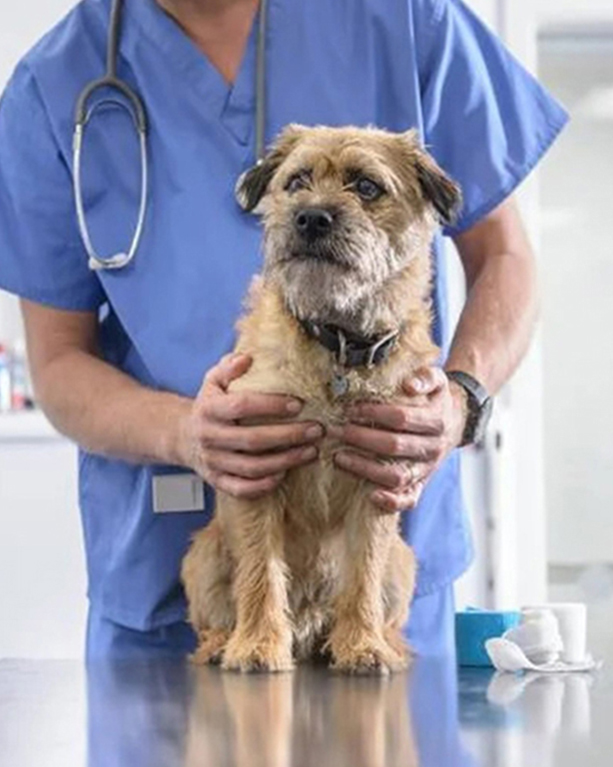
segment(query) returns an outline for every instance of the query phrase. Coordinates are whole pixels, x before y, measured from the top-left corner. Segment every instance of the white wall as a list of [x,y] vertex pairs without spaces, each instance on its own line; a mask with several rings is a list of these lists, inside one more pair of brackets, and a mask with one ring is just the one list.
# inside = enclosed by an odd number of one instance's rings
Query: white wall
[[[609,521],[613,500],[613,450],[609,436],[613,423],[613,411],[610,394],[613,384],[610,329],[613,324],[613,305],[610,298],[612,251],[610,232],[610,213],[613,200],[613,118],[586,114],[586,100],[595,86],[606,86],[613,101],[613,2],[606,0],[537,0],[538,28],[548,36],[541,46],[541,75],[552,90],[566,101],[573,118],[543,174],[543,302],[546,470],[549,562],[561,573],[567,567],[613,562],[613,529]],[[565,33],[566,41],[551,42],[551,33]],[[583,37],[583,44],[569,40],[573,32]]]
[[545,207],[543,262],[543,310],[545,365],[545,429],[547,453],[546,472],[549,505],[549,562],[559,565],[613,562],[613,526],[610,519],[613,508],[613,345],[610,338],[613,325],[613,242],[611,236],[611,212],[613,204],[613,27],[607,43],[552,41],[542,43],[542,73],[551,88],[562,95],[575,116],[542,176]]
[[613,5],[610,0],[534,0],[533,4],[535,8],[539,24],[594,23],[600,24],[604,22],[613,20]]
[[76,477],[77,458],[74,446],[58,436],[34,413],[26,416],[3,416],[0,425],[0,510],[1,516],[0,585],[0,658],[78,658],[82,655],[86,607],[86,581],[77,502]]

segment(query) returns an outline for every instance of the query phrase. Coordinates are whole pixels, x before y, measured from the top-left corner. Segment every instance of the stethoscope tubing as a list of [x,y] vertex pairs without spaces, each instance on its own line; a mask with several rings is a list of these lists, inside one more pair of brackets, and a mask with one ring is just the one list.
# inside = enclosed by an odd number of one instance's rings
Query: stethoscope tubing
[[[88,84],[78,96],[75,111],[75,124],[73,142],[73,177],[75,204],[79,230],[88,258],[88,265],[91,270],[117,270],[125,267],[132,262],[142,238],[147,209],[147,202],[149,181],[148,156],[148,122],[145,106],[139,95],[124,81],[117,77],[117,68],[123,6],[123,0],[113,0],[107,47],[107,68],[104,76]],[[139,140],[141,172],[141,192],[137,219],[130,246],[126,252],[121,252],[109,257],[100,256],[94,246],[87,221],[83,197],[82,168],[83,145],[87,126],[97,110],[109,103],[124,109],[131,115]],[[105,98],[90,108],[89,103],[94,94],[103,91],[115,91],[123,95],[132,108],[119,99]]]
[[[147,211],[149,183],[148,120],[145,105],[139,94],[116,75],[119,56],[119,47],[124,0],[113,0],[107,45],[106,72],[104,76],[88,84],[79,95],[75,107],[75,120],[73,142],[73,178],[75,205],[79,230],[88,258],[89,267],[93,270],[115,270],[125,268],[134,259],[142,238]],[[82,169],[83,146],[87,127],[94,114],[100,107],[109,104],[121,107],[131,115],[139,140],[141,168],[141,188],[138,215],[129,250],[107,257],[100,256],[93,243],[87,220],[83,196]],[[268,10],[268,0],[260,0],[256,63],[256,82],[255,149],[257,163],[262,162],[265,152],[266,106],[266,45]],[[93,95],[103,90],[119,92],[127,101],[130,107],[125,102],[107,97],[90,107],[90,101]]]
[[113,99],[106,99],[97,104],[87,115],[84,124],[76,126],[74,137],[74,149],[73,171],[74,193],[77,217],[80,232],[88,257],[88,265],[91,270],[96,271],[104,269],[115,270],[124,268],[133,260],[141,240],[144,227],[147,209],[147,203],[149,180],[147,137],[146,130],[137,128],[139,140],[141,167],[141,189],[139,207],[137,220],[130,246],[127,252],[121,252],[109,257],[102,258],[98,255],[92,242],[84,206],[82,180],[82,150],[85,128],[92,114],[103,105],[112,104],[126,109],[136,123],[136,115],[121,102]]

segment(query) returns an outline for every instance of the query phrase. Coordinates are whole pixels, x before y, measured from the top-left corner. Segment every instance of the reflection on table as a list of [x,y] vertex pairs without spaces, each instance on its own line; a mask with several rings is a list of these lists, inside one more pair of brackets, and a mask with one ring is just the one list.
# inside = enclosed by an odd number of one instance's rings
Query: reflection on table
[[[208,668],[197,669],[182,661],[142,660],[119,663],[93,663],[85,669],[79,661],[0,661],[0,764],[15,767],[84,767],[298,767],[544,767],[610,767],[613,748],[613,677],[607,665],[598,675],[497,675],[487,670],[456,669],[453,659],[417,659],[410,672],[383,679],[334,676],[325,669],[300,668],[295,674],[239,676]],[[87,759],[84,753],[85,704],[87,708]]]
[[459,743],[457,677],[453,659],[418,660],[410,673],[383,678],[334,676],[326,669],[301,668],[295,674],[242,676],[208,668],[193,668],[178,662],[156,660],[124,663],[93,662],[88,668],[89,767],[146,767],[231,767],[418,767],[472,767],[473,763]]

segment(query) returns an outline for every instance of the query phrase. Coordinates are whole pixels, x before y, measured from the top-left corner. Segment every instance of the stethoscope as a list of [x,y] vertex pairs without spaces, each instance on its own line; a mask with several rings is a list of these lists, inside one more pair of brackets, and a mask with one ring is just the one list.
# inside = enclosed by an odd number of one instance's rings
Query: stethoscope
[[[108,38],[106,72],[104,76],[88,84],[79,95],[76,106],[75,125],[73,144],[73,177],[75,204],[79,230],[88,258],[89,268],[93,270],[117,270],[126,267],[134,258],[141,241],[147,212],[149,184],[148,121],[145,106],[139,94],[117,75],[122,16],[124,0],[113,0]],[[82,151],[86,129],[95,113],[101,108],[109,105],[118,106],[127,111],[131,118],[138,136],[140,151],[141,182],[138,215],[129,250],[105,257],[100,256],[93,245],[84,207],[82,181]],[[255,151],[257,163],[261,162],[265,152],[266,86],[266,39],[268,0],[260,0],[256,63]],[[117,91],[125,100],[108,96],[89,106],[93,94],[104,89]]]

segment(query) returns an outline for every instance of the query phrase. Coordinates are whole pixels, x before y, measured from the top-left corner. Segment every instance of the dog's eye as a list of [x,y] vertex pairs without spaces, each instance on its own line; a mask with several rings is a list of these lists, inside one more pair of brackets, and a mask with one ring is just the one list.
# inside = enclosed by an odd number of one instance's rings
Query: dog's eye
[[311,179],[310,173],[306,171],[302,171],[295,174],[290,177],[285,186],[285,190],[291,194],[309,187]]
[[353,192],[366,202],[374,201],[385,194],[386,190],[383,185],[367,175],[365,171],[356,167],[345,170],[344,184],[344,188]]
[[377,199],[385,193],[382,187],[371,179],[367,177],[361,177],[355,182],[354,187],[360,197],[365,200],[372,201]]

